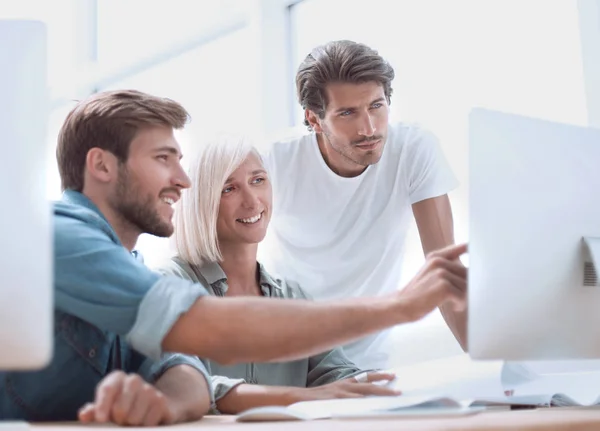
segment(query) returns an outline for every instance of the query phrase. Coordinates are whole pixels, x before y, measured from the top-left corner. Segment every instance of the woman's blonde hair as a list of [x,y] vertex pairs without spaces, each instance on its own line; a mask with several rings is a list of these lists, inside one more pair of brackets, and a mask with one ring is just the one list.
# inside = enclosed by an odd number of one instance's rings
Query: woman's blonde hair
[[218,245],[217,230],[217,219],[223,186],[228,178],[244,161],[251,152],[255,151],[253,145],[247,138],[240,136],[220,136],[201,145],[190,164],[189,175],[191,182],[191,188],[184,190],[174,217],[175,228],[174,233],[175,246],[178,254],[184,260],[193,264],[200,265],[205,262],[217,262],[223,259]]

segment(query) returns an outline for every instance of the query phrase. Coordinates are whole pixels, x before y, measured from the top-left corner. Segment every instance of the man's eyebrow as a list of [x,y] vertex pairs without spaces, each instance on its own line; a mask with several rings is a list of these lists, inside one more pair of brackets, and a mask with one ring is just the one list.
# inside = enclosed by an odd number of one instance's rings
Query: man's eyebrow
[[[339,113],[347,111],[352,111],[358,109],[355,107],[341,107],[335,111],[335,113]],[[385,97],[382,96],[372,101],[369,105],[372,105],[376,103],[385,101],[386,100]]]
[[356,109],[356,107],[341,107],[335,111],[335,113],[339,113],[347,111],[351,111]]
[[158,153],[159,152],[167,152],[180,158],[180,160],[183,156],[180,152],[179,150],[174,147],[168,146],[164,146],[156,149],[154,151]]
[[372,105],[376,103],[382,102],[386,100],[386,98],[382,96],[383,97],[380,97],[371,102],[371,106]]

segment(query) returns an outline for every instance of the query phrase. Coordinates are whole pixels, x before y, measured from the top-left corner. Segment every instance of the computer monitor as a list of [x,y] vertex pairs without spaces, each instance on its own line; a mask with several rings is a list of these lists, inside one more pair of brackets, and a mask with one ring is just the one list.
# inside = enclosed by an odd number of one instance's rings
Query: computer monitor
[[52,281],[53,277],[52,252],[51,207],[46,197],[46,170],[48,152],[46,143],[47,101],[46,31],[43,23],[30,21],[0,20],[0,123],[0,140],[2,147],[0,158],[0,194],[2,198],[0,230],[0,351],[0,370],[33,369],[44,366],[51,359],[53,328]]
[[469,196],[470,205],[468,345],[471,358],[478,359],[531,360],[586,359],[600,358],[600,288],[598,281],[600,266],[600,130],[563,124],[483,109],[475,109],[470,113]]

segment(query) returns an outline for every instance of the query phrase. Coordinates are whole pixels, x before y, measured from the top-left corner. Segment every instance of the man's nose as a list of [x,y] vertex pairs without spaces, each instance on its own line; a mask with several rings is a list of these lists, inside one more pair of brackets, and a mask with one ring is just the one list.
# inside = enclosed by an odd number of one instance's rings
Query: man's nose
[[173,176],[172,181],[173,185],[177,187],[182,189],[186,189],[191,187],[191,181],[187,174],[181,165],[179,165],[176,171]]
[[376,129],[374,126],[373,120],[370,114],[366,112],[361,120],[361,126],[358,133],[363,136],[369,137],[374,135],[376,131]]

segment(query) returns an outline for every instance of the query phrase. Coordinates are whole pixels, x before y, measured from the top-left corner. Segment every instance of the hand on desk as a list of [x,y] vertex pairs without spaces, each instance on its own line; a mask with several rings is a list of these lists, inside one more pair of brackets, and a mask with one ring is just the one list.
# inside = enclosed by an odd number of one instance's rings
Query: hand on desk
[[339,398],[357,398],[370,395],[387,396],[395,396],[400,395],[400,392],[378,383],[387,383],[395,379],[396,376],[392,373],[380,372],[371,372],[369,373],[363,373],[355,377],[351,377],[321,386],[301,389],[302,392],[298,401],[302,401]]
[[111,422],[121,425],[133,425],[154,426],[160,424],[170,424],[175,422],[175,415],[166,398],[159,390],[144,381],[139,375],[133,374],[128,375],[121,371],[114,371],[104,378],[97,388],[95,400],[81,408],[78,415],[81,422],[88,423],[96,422],[101,423]]

